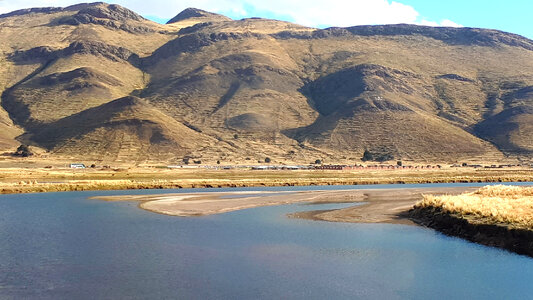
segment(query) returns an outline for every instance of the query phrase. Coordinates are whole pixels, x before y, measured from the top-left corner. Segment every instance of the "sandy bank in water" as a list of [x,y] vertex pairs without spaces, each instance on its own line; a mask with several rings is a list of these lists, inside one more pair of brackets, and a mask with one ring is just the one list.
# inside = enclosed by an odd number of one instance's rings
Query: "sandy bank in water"
[[184,193],[149,195],[105,196],[92,198],[107,201],[140,201],[139,207],[146,210],[167,215],[186,217],[210,215],[256,207],[300,203],[320,204],[333,203],[354,203],[354,206],[333,210],[312,211],[312,206],[309,206],[310,210],[291,214],[289,217],[336,222],[375,223],[390,223],[415,224],[408,219],[406,212],[418,201],[422,199],[422,194],[457,194],[467,191],[475,190],[476,188],[454,187],[450,188],[417,188],[346,190],[324,191],[264,192],[245,191],[233,192]]

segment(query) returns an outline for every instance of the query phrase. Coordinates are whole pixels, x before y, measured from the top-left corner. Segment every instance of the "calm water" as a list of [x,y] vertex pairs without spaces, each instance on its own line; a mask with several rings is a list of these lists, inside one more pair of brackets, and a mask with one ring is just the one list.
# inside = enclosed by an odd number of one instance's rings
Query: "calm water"
[[[300,299],[344,298],[385,299],[407,298],[428,299],[525,299],[533,297],[533,259],[447,237],[428,229],[411,226],[372,224],[347,224],[288,219],[285,214],[297,211],[332,208],[327,206],[292,205],[251,209],[219,215],[195,218],[183,218],[160,215],[138,209],[135,203],[109,203],[86,199],[90,196],[116,194],[168,193],[168,191],[75,192],[0,196],[0,299],[52,298],[57,299],[206,299],[210,298],[227,299],[283,298]],[[247,190],[279,190],[288,191],[306,189],[306,187],[252,189]],[[328,187],[328,189],[345,189],[354,187]]]

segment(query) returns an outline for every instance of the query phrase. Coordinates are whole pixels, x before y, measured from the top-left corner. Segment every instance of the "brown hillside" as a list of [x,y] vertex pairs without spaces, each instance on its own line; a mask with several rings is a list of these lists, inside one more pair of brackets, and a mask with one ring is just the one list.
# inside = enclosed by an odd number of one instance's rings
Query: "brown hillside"
[[80,156],[107,161],[140,162],[146,161],[147,156],[154,161],[180,158],[187,155],[200,144],[206,147],[217,142],[216,140],[197,132],[178,122],[152,107],[144,101],[136,97],[128,96],[94,108],[89,109],[46,125],[42,125],[31,137],[27,137],[55,153],[66,155]]
[[0,113],[0,146],[7,150],[22,141],[48,149],[52,154],[137,162],[148,161],[178,162],[187,156],[210,163],[217,161],[251,162],[270,157],[274,162],[349,161],[359,160],[365,150],[384,153],[397,160],[434,161],[525,159],[532,156],[533,41],[514,34],[477,28],[449,28],[406,25],[362,26],[347,28],[314,29],[280,21],[253,18],[234,21],[223,16],[192,8],[183,11],[165,25],[154,23],[121,6],[102,3],[91,3],[62,8],[45,8],[17,11],[0,16],[0,69],[0,89],[3,109]]

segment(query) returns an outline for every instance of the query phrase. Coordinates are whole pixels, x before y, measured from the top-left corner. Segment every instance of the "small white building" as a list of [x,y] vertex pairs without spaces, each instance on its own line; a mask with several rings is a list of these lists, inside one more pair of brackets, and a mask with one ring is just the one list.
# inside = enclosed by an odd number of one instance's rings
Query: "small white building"
[[84,169],[87,167],[83,164],[79,163],[71,163],[70,166],[70,168],[75,169]]

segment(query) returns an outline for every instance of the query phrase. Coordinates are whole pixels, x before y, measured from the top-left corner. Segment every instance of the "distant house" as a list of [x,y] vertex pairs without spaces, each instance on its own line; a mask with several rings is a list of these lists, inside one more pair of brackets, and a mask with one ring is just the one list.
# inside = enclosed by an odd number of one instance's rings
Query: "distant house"
[[267,170],[271,168],[268,166],[252,166],[251,169],[254,170]]
[[72,163],[71,165],[70,163],[70,168],[75,169],[84,169],[87,167],[83,164],[79,163]]
[[316,166],[315,169],[324,170],[342,170],[346,167],[348,167],[345,165],[319,165],[321,166]]
[[281,169],[284,170],[299,170],[303,168],[300,166],[282,166]]

